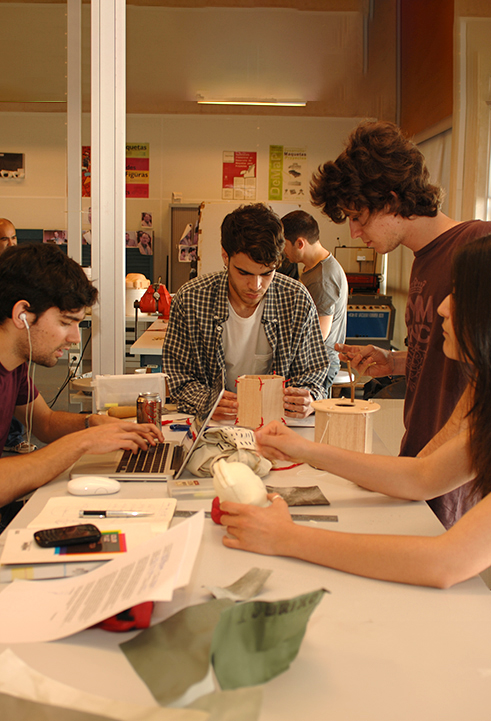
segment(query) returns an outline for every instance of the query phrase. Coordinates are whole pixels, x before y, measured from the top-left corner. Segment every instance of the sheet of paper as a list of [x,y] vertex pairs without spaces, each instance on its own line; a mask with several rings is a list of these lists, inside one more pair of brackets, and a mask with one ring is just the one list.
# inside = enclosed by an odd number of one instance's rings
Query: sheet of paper
[[83,630],[136,604],[146,601],[167,601],[171,599],[175,588],[186,584],[189,580],[202,536],[204,515],[202,510],[164,534],[160,534],[88,574],[75,578],[45,581],[15,581],[0,592],[0,644],[50,641],[65,637]]
[[[153,516],[131,519],[131,524],[150,523],[154,533],[166,531],[171,522],[176,505],[176,499],[168,498],[127,499],[107,496],[86,497],[63,496],[50,498],[40,513],[27,526],[35,530],[47,528],[71,525],[84,522],[90,522],[90,519],[79,519],[79,511],[86,510],[121,511],[125,510],[149,512]],[[114,526],[114,519],[101,519],[97,518],[92,521],[102,530],[111,530]]]
[[252,687],[250,688],[239,689],[228,691],[220,691],[202,696],[192,703],[188,705],[188,708],[200,709],[210,711],[213,721],[258,721],[260,714],[262,701],[263,691],[262,687]]
[[[6,532],[5,545],[0,560],[1,565],[24,564],[44,564],[111,560],[116,554],[127,551],[148,540],[155,534],[165,532],[168,528],[172,519],[176,505],[176,499],[171,498],[153,499],[128,499],[101,497],[64,497],[50,498],[39,515],[28,525],[28,529],[14,529]],[[105,540],[104,549],[96,552],[95,546],[87,553],[80,552],[84,549],[77,548],[75,552],[68,547],[66,552],[59,549],[45,549],[38,546],[33,538],[34,530],[78,524],[92,522],[104,533],[112,532]],[[83,510],[121,511],[125,510],[144,511],[153,515],[139,518],[122,519],[114,518],[93,518],[81,519],[78,513]]]
[[122,702],[87,693],[49,678],[28,666],[11,649],[7,649],[0,656],[0,694],[7,694],[32,703],[32,715],[28,716],[24,706],[22,710],[25,715],[8,715],[3,713],[2,701],[0,697],[0,717],[5,720],[11,718],[31,718],[35,720],[47,718],[34,703],[59,707],[65,710],[60,716],[63,721],[68,721],[72,718],[69,709],[123,721],[207,721],[210,713],[205,713],[205,705],[202,711],[145,706]]
[[106,561],[96,562],[92,561],[88,562],[77,562],[68,563],[24,565],[8,565],[0,566],[0,584],[9,583],[15,580],[42,580],[58,578],[65,578],[78,576],[94,570]]
[[305,418],[299,418],[285,417],[285,422],[288,427],[315,427],[315,414],[311,414]]
[[[44,548],[40,547],[34,539],[33,529],[12,529],[6,531],[5,543],[0,560],[1,565],[21,564],[56,563],[98,561],[104,561],[111,560],[115,557],[126,553],[154,536],[148,524],[134,524],[132,520],[111,519],[112,521],[110,529],[106,529],[107,536],[103,542],[102,551],[97,551],[97,544],[90,544],[93,548],[84,552],[83,546]],[[97,527],[104,533],[105,529],[97,522]]]

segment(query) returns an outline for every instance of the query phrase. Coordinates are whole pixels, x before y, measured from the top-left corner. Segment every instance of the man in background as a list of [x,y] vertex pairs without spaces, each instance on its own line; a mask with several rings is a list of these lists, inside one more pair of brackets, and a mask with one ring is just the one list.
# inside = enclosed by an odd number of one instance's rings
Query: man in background
[[0,255],[9,247],[17,244],[17,237],[15,228],[11,221],[5,218],[0,218]]
[[302,210],[296,210],[282,217],[285,239],[285,256],[293,263],[302,263],[304,267],[300,277],[301,282],[306,286],[316,306],[323,338],[330,363],[326,381],[326,390],[330,389],[333,381],[340,368],[339,354],[334,347],[336,343],[344,343],[346,337],[348,286],[346,275],[340,264],[329,251],[322,246],[318,224],[313,216]]
[[284,246],[283,226],[279,217],[264,204],[253,204],[239,207],[225,217],[221,227],[221,241],[224,270],[198,277],[184,284],[174,296],[171,306],[169,323],[163,346],[163,370],[168,376],[170,392],[180,411],[204,414],[209,407],[211,393],[224,371],[226,390],[213,418],[234,423],[237,416],[238,408],[235,386],[237,377],[246,374],[258,375],[275,373],[285,378],[284,399],[285,417],[304,418],[312,412],[311,401],[325,397],[325,379],[329,361],[324,345],[315,306],[305,287],[297,281],[275,271],[281,263]]
[[[22,423],[15,418],[12,418],[8,436],[4,449],[5,452],[12,453],[25,454],[36,450],[37,446],[26,441],[24,435],[24,429]],[[17,245],[17,239],[16,230],[11,221],[5,218],[0,218],[0,255],[9,247]]]
[[[465,381],[458,363],[443,354],[442,318],[437,313],[438,306],[451,291],[451,258],[456,248],[491,232],[491,223],[474,220],[459,223],[441,212],[442,188],[431,183],[423,155],[414,143],[407,139],[396,125],[388,122],[365,121],[350,134],[345,149],[335,161],[329,161],[319,168],[311,183],[312,202],[336,223],[349,222],[352,239],[359,238],[378,253],[385,254],[402,245],[414,252],[406,310],[407,350],[389,351],[372,346],[339,346],[341,360],[349,359],[360,374],[372,376],[405,375],[407,388],[404,409],[405,433],[399,454],[406,456],[424,455],[463,428],[468,404]],[[472,504],[464,487],[429,501],[429,505],[448,529]]]

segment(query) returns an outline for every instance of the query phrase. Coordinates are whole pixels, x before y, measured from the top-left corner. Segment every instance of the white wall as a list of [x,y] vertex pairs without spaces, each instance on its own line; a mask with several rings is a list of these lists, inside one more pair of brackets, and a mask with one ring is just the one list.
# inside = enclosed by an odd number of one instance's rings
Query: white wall
[[0,179],[0,216],[10,218],[15,226],[21,228],[65,228],[67,204],[66,199],[66,115],[61,113],[0,113],[0,152],[25,153],[25,179]]
[[[336,157],[342,149],[344,140],[360,119],[349,119],[237,116],[129,115],[127,119],[127,141],[132,142],[148,142],[150,146],[150,197],[146,199],[128,199],[127,204],[127,230],[137,230],[140,226],[140,215],[143,210],[153,213],[156,248],[156,274],[163,273],[168,244],[170,220],[169,211],[173,191],[182,193],[182,203],[221,200],[222,154],[224,150],[257,151],[257,200],[267,200],[269,157],[269,145],[274,144],[307,148],[309,174],[315,171],[320,164]],[[0,134],[3,152],[25,152],[25,180],[0,180],[0,216],[9,217],[18,228],[66,228],[66,121],[64,113],[0,113]],[[303,207],[314,214],[320,223],[324,245],[332,251],[337,244],[350,244],[347,225],[336,226],[307,203]],[[83,120],[83,145],[90,145],[90,118],[87,114]],[[83,199],[83,210],[87,211],[91,199]],[[88,228],[88,216],[83,212],[83,227]]]

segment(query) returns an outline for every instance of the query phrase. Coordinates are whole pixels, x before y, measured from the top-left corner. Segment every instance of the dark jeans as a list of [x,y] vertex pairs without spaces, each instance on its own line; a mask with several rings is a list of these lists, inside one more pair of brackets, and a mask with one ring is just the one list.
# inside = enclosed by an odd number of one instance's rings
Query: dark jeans
[[334,379],[339,371],[340,369],[340,363],[335,363],[331,361],[326,378],[325,383],[325,387],[328,395]]
[[4,531],[7,526],[24,505],[24,501],[14,501],[0,508],[0,534]]
[[16,418],[12,418],[11,422],[8,436],[5,445],[7,447],[13,447],[23,442],[24,438],[24,428],[22,424]]

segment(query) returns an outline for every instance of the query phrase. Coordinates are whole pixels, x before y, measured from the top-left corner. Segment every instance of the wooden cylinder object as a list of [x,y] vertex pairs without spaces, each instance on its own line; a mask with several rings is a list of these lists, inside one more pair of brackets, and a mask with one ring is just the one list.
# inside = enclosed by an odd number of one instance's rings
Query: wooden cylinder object
[[349,399],[339,398],[324,399],[311,403],[315,410],[315,441],[350,450],[367,453],[371,453],[373,433],[372,414],[380,409],[380,405],[372,402],[355,399],[353,404]]
[[284,377],[276,375],[244,375],[237,378],[238,425],[244,427],[255,429],[259,428],[273,420],[282,420],[284,415],[283,396]]

